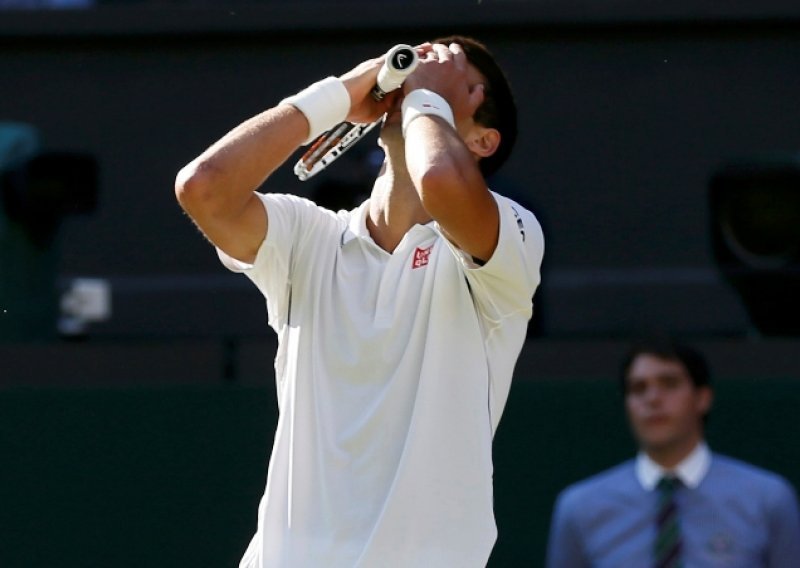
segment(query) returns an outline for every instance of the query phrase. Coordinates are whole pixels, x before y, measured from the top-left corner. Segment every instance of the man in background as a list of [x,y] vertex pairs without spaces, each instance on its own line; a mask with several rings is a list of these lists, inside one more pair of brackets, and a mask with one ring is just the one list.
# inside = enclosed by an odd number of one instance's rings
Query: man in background
[[628,420],[640,450],[636,458],[568,487],[557,498],[552,519],[547,556],[547,568],[691,567],[788,568],[800,567],[800,514],[794,490],[785,479],[769,471],[711,452],[704,438],[704,425],[712,405],[713,395],[708,367],[702,355],[690,347],[669,341],[659,340],[635,346],[623,361],[621,380]]

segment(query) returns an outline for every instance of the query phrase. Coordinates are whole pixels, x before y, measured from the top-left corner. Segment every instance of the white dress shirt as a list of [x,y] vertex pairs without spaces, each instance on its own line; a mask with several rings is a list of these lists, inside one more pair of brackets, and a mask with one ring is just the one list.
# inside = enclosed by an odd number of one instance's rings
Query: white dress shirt
[[655,489],[659,481],[665,476],[672,476],[678,478],[687,488],[694,489],[702,482],[709,470],[711,463],[711,453],[705,441],[701,441],[687,457],[674,468],[668,470],[654,461],[644,452],[640,451],[636,459],[635,469],[638,480],[646,490],[651,491]]

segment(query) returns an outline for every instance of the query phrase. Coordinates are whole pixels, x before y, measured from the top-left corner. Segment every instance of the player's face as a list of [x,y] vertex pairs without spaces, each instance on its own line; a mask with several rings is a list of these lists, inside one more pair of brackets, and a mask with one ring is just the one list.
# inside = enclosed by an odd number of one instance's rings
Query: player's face
[[690,451],[703,436],[703,416],[708,412],[711,402],[711,390],[707,387],[695,387],[685,367],[678,361],[665,359],[649,354],[641,354],[635,358],[630,367],[626,381],[627,386],[625,398],[626,409],[633,432],[643,450],[650,452]]

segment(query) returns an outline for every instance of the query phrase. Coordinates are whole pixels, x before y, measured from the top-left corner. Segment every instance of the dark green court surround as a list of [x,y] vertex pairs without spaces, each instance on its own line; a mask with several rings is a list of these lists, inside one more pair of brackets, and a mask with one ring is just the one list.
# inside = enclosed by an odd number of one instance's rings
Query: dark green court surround
[[[0,392],[0,532],[0,565],[5,568],[98,567],[134,568],[172,566],[235,567],[255,527],[257,505],[265,482],[267,459],[277,413],[273,390],[266,388],[230,386],[60,389],[8,389]],[[517,381],[495,441],[496,512],[500,535],[490,566],[539,566],[542,560],[553,498],[564,485],[628,457],[633,449],[622,417],[621,402],[614,380]],[[800,382],[789,380],[726,380],[717,385],[718,406],[708,425],[712,448],[784,473],[796,486],[800,485],[800,427],[796,412],[800,396]]]

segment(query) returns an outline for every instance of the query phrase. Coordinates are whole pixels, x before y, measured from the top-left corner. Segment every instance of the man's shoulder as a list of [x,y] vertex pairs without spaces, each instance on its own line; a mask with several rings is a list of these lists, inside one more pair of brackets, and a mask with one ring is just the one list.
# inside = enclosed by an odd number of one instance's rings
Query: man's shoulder
[[358,214],[358,208],[349,211],[343,210],[336,212],[319,205],[307,198],[297,195],[285,193],[257,193],[267,211],[269,222],[269,231],[277,231],[307,239],[320,238],[329,239],[331,234],[339,234],[350,224],[353,217]]
[[530,205],[529,205],[523,200],[513,198],[494,191],[490,190],[498,206],[507,208],[511,211],[519,218],[533,219],[537,225],[540,224],[538,220]]
[[287,193],[266,193],[256,192],[257,196],[269,207],[278,207],[290,209],[303,210],[326,216],[337,217],[348,220],[359,210],[359,207],[349,210],[334,211],[316,203],[309,198],[299,195]]
[[635,461],[631,459],[567,486],[559,496],[559,501],[565,506],[574,506],[578,507],[585,503],[599,499],[614,499],[624,494],[630,493],[642,489],[635,475]]
[[534,260],[534,264],[538,271],[544,252],[544,236],[542,227],[538,218],[527,206],[511,198],[492,191],[493,196],[498,207],[501,221],[500,239],[508,242],[512,242],[526,249]]
[[714,453],[712,459],[712,474],[728,481],[734,486],[740,487],[744,484],[751,488],[760,487],[766,490],[781,491],[791,490],[791,486],[787,479],[775,472],[730,456]]

